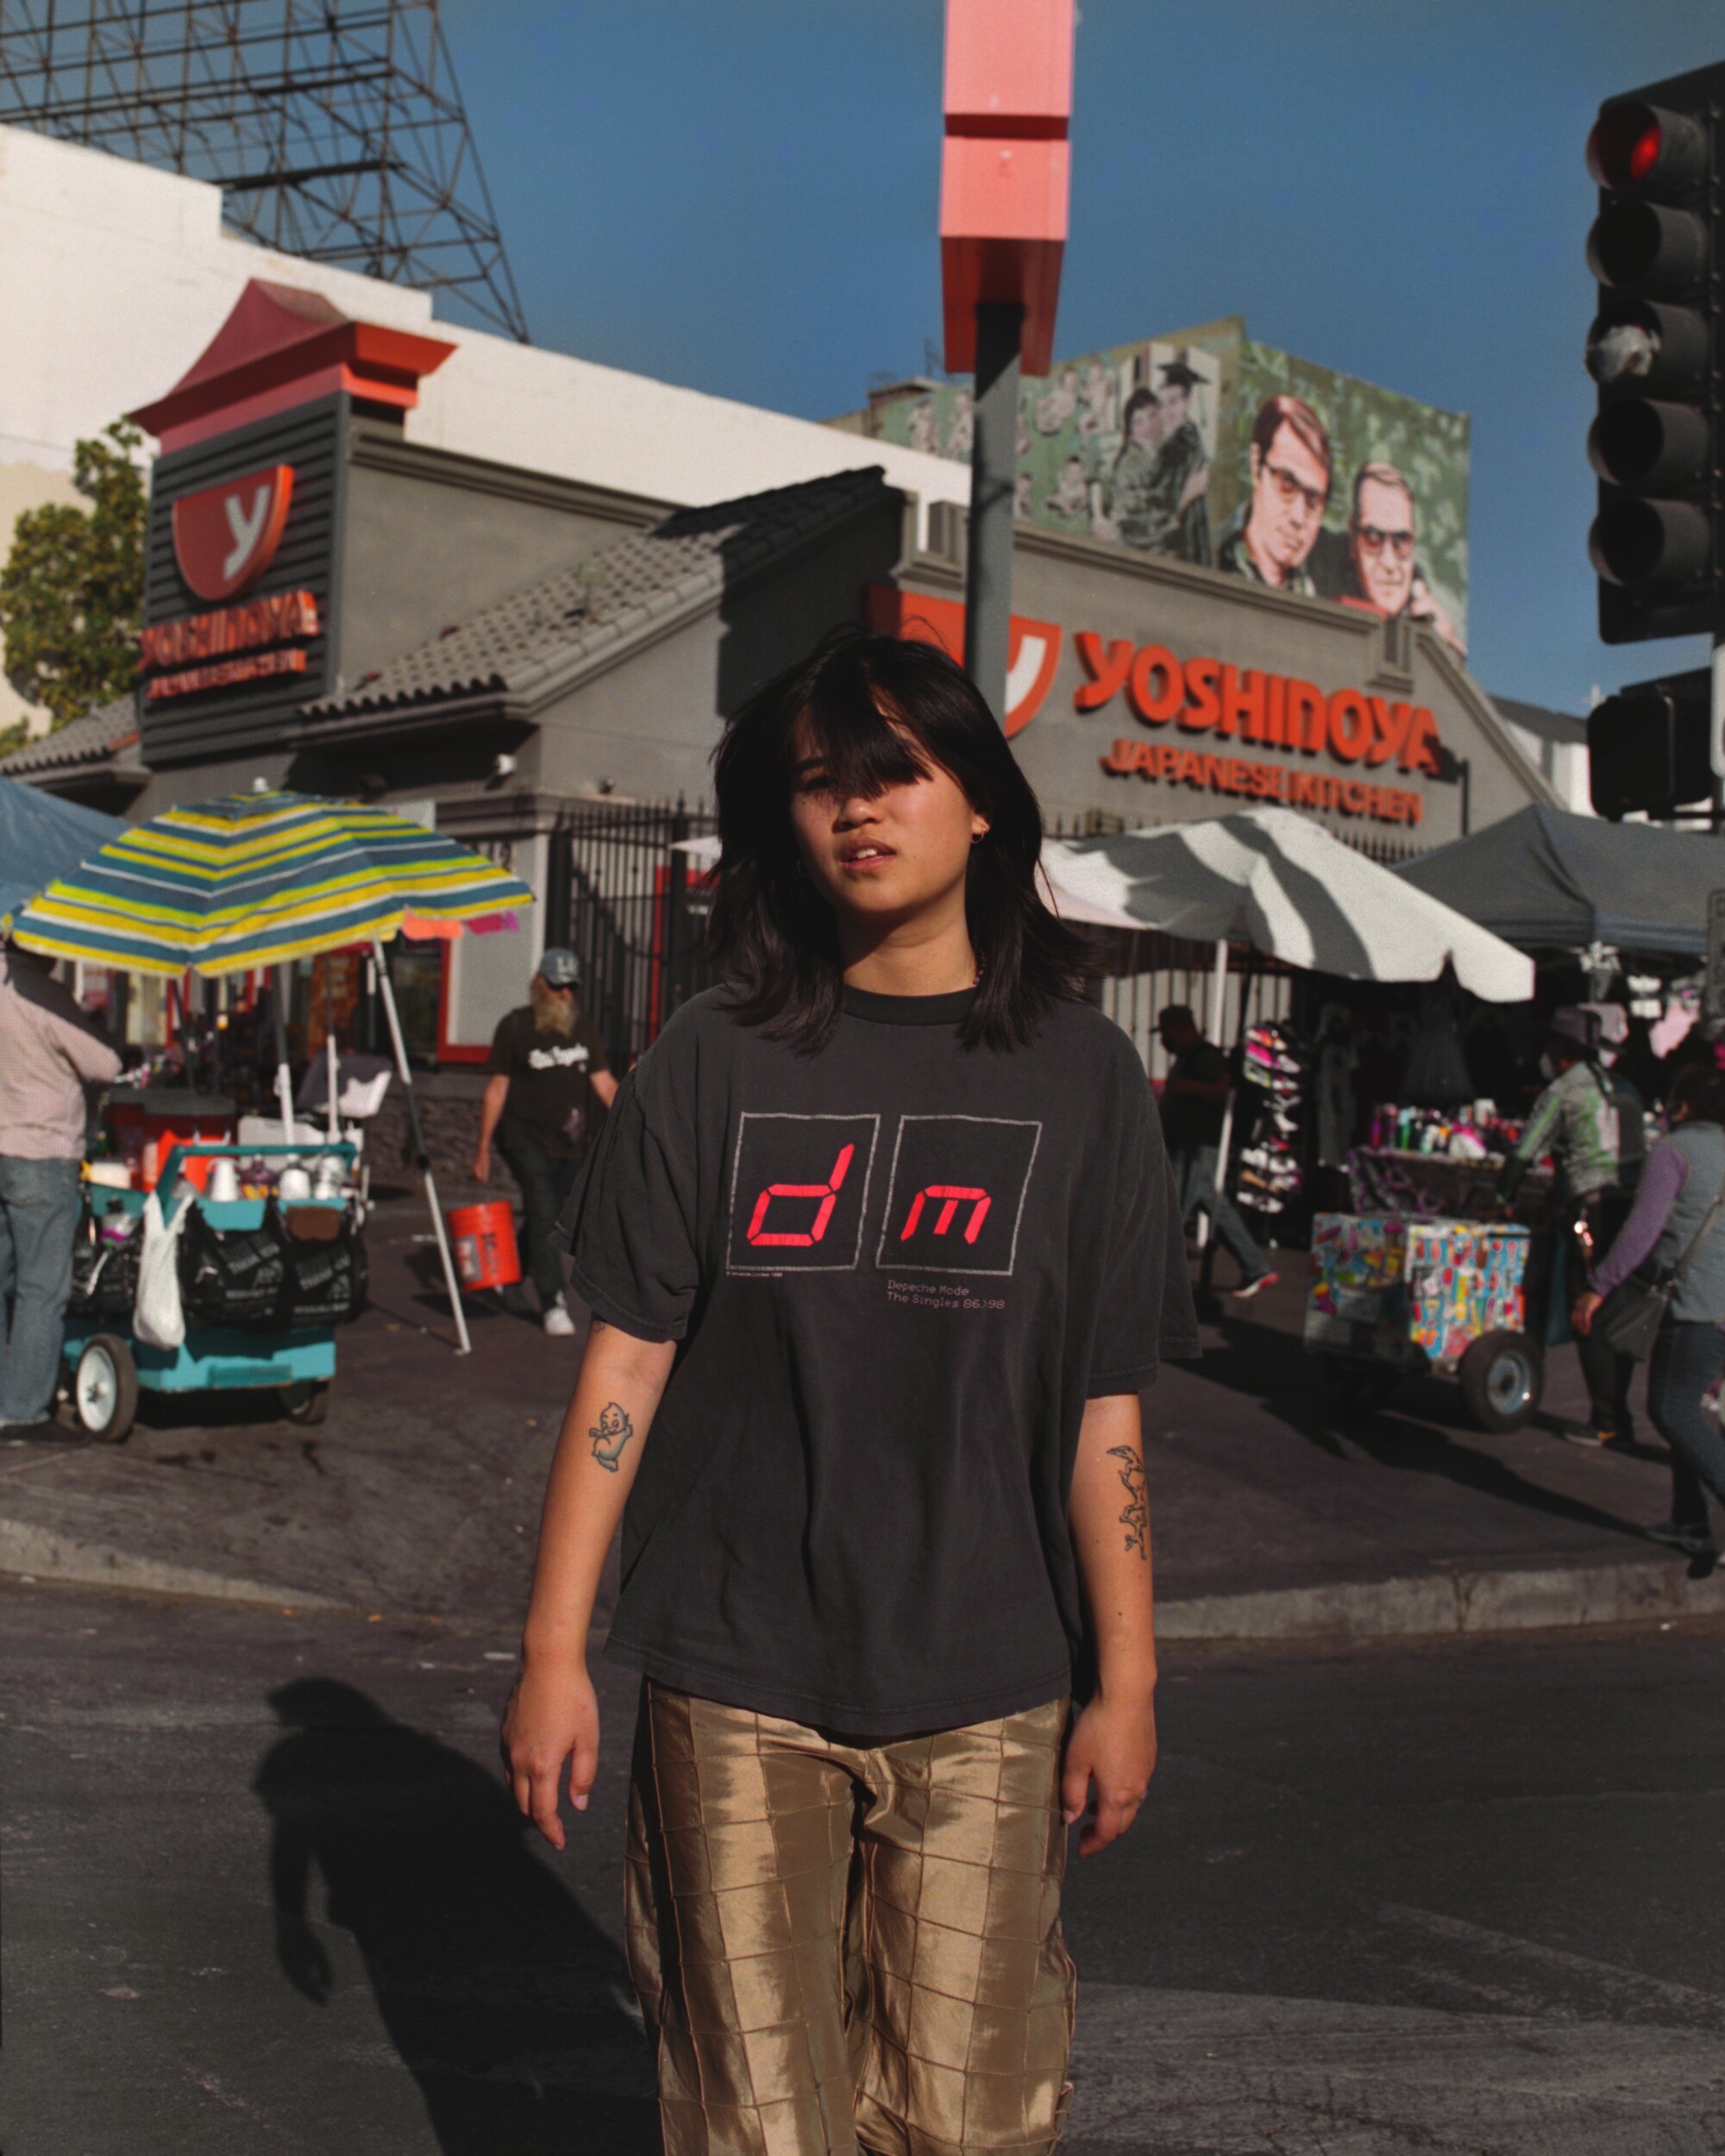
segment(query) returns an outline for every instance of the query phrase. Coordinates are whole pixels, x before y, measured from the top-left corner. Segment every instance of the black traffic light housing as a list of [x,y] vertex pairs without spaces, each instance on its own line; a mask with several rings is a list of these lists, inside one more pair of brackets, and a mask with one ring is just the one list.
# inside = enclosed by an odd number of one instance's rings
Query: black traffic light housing
[[1588,141],[1588,166],[1600,186],[1599,213],[1588,239],[1588,260],[1599,285],[1597,312],[1588,339],[1586,363],[1600,390],[1588,452],[1601,484],[1589,548],[1598,577],[1600,633],[1609,644],[1725,630],[1725,62],[1606,101]]
[[1590,797],[1596,813],[1614,822],[1632,812],[1643,812],[1657,818],[1669,818],[1679,805],[1709,799],[1715,785],[1710,751],[1711,670],[1704,668],[1628,686],[1596,706],[1587,719]]

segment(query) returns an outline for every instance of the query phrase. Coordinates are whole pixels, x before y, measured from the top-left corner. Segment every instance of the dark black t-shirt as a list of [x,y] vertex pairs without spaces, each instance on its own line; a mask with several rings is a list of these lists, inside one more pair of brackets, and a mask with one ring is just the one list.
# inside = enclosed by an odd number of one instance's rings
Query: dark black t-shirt
[[[1161,1119],[1166,1144],[1171,1152],[1191,1147],[1219,1145],[1225,1113],[1225,1100],[1210,1100],[1164,1090],[1161,1105]],[[1178,1078],[1209,1084],[1228,1077],[1228,1064],[1220,1049],[1201,1038],[1178,1056],[1169,1072],[1170,1087]]]
[[598,1316],[638,1337],[680,1340],[680,1357],[645,1445],[624,1522],[623,1583],[608,1651],[627,1664],[697,1695],[862,1735],[958,1726],[1028,1708],[1065,1693],[1082,1637],[1080,1593],[1064,1513],[1085,1399],[1140,1389],[1163,1357],[1198,1352],[1181,1231],[1152,1099],[1126,1037],[1088,1005],[1057,1005],[1033,1046],[1010,1055],[962,1049],[956,1033],[969,995],[907,1000],[849,993],[837,1035],[812,1058],[737,1022],[715,990],[685,1006],[623,1086],[567,1217],[574,1285]]
[[530,1005],[511,1012],[498,1025],[485,1068],[487,1075],[503,1075],[511,1081],[508,1098],[496,1135],[499,1147],[533,1145],[554,1158],[574,1159],[583,1152],[593,1129],[594,1101],[589,1077],[607,1069],[605,1046],[597,1029],[585,1013],[578,1016],[570,1036],[538,1032]]

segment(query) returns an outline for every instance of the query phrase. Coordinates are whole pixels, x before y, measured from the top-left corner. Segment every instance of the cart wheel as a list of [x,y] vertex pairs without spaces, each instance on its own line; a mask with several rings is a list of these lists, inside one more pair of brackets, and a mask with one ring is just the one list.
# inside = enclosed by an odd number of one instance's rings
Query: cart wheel
[[329,1388],[327,1382],[303,1381],[279,1388],[278,1395],[283,1412],[291,1421],[300,1426],[322,1425],[326,1419]]
[[124,1441],[135,1422],[139,1391],[136,1369],[129,1347],[121,1338],[100,1333],[87,1342],[78,1356],[73,1374],[72,1399],[79,1426],[92,1437],[116,1444]]
[[1478,1426],[1490,1432],[1509,1432],[1523,1426],[1538,1408],[1543,1388],[1543,1358],[1540,1348],[1529,1336],[1518,1331],[1499,1330],[1485,1333],[1468,1348],[1458,1364],[1458,1377],[1467,1408]]

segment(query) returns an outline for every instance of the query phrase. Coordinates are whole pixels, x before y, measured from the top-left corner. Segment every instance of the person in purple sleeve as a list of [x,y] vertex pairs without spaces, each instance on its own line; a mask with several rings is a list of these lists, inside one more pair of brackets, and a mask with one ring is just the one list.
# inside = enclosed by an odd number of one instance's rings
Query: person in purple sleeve
[[[1649,1361],[1648,1403],[1652,1421],[1671,1449],[1673,1484],[1672,1518],[1645,1530],[1650,1539],[1710,1564],[1718,1555],[1710,1526],[1707,1495],[1725,1507],[1725,1436],[1703,1407],[1703,1396],[1725,1371],[1725,1215],[1700,1245],[1675,1292]],[[1725,1186],[1725,1075],[1697,1065],[1678,1075],[1669,1100],[1672,1131],[1649,1153],[1633,1210],[1574,1306],[1571,1319],[1577,1334],[1587,1337],[1603,1299],[1652,1257],[1654,1275],[1662,1276],[1677,1267]]]

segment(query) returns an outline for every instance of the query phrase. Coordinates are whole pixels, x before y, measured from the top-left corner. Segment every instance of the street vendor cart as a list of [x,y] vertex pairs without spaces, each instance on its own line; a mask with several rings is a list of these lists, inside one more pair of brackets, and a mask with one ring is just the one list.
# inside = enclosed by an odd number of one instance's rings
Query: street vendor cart
[[[177,1264],[185,1315],[185,1338],[176,1349],[148,1344],[137,1335],[133,1315],[147,1195],[141,1189],[92,1185],[74,1259],[74,1298],[66,1322],[63,1348],[78,1423],[93,1437],[118,1444],[130,1432],[141,1391],[168,1394],[236,1389],[273,1392],[288,1419],[304,1424],[321,1423],[336,1367],[336,1329],[364,1304],[366,1265],[353,1181],[355,1147],[337,1142],[317,1145],[174,1145],[166,1156],[156,1188],[166,1210],[190,1199]],[[212,1166],[222,1159],[235,1163],[233,1179],[247,1194],[222,1198],[210,1195]],[[286,1200],[271,1169],[286,1166],[298,1171]]]
[[1320,1213],[1314,1221],[1303,1344],[1323,1361],[1333,1403],[1339,1409],[1375,1405],[1407,1376],[1432,1370],[1455,1374],[1471,1417],[1485,1431],[1502,1433],[1521,1427],[1539,1408],[1544,1384],[1543,1326],[1529,1316],[1543,1306],[1539,1284],[1548,1270],[1548,1232],[1518,1222],[1469,1220],[1388,1213]]

